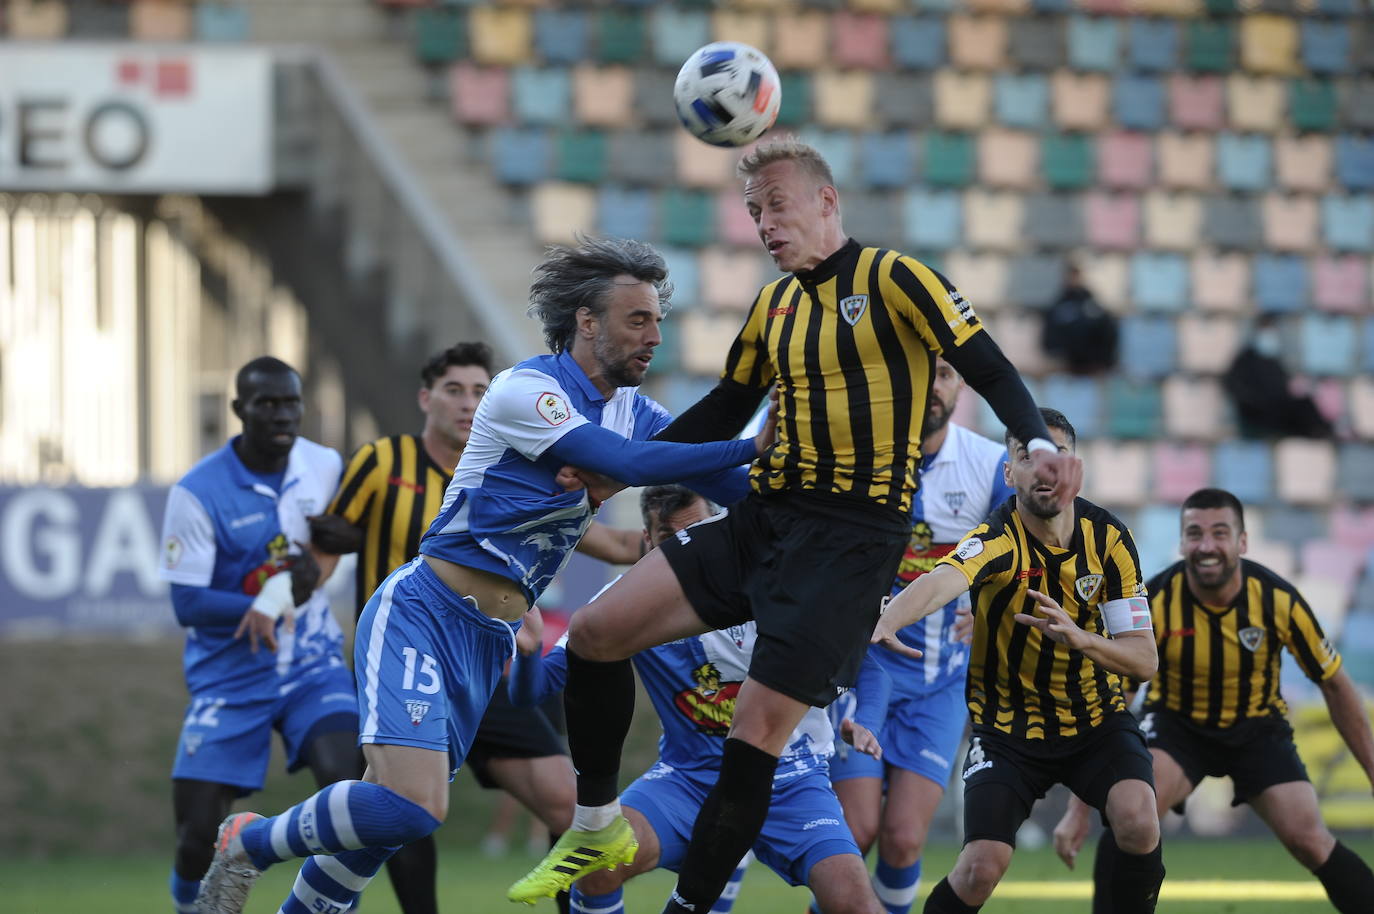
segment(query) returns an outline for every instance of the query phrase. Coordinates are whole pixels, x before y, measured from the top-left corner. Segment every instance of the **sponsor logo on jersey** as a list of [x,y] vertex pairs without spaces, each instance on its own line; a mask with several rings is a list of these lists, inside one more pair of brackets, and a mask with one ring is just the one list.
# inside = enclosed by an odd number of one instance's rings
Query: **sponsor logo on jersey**
[[[946,293],[945,298],[946,303],[952,305],[958,313],[959,319],[965,323],[972,324],[976,319],[976,315],[970,301],[959,291]],[[957,326],[956,321],[952,319],[949,323],[952,329]]]
[[562,396],[549,392],[544,392],[539,395],[537,402],[537,412],[545,421],[554,426],[560,425],[571,417],[571,409]]
[[175,536],[171,536],[166,541],[164,547],[164,559],[165,567],[169,569],[176,568],[184,554],[184,546],[179,538]]
[[1078,577],[1075,582],[1075,591],[1084,602],[1090,602],[1099,591],[1103,582],[1103,574],[1089,574]]
[[1044,576],[1044,570],[1039,568],[1030,568],[1019,571],[1015,577],[1019,580],[1028,580],[1034,578],[1038,578]]
[[289,556],[289,543],[284,534],[278,533],[265,546],[268,557],[267,561],[248,572],[242,580],[242,592],[249,596],[256,596],[268,578],[288,568]]
[[431,708],[431,703],[423,700],[407,699],[405,703],[406,708],[411,720],[413,726],[417,726],[420,724]]
[[868,295],[853,295],[840,300],[838,306],[840,314],[850,326],[855,326],[867,310],[868,302]]
[[719,668],[713,663],[707,662],[694,670],[692,675],[696,682],[695,687],[681,691],[675,697],[675,707],[693,723],[699,732],[724,737],[731,726],[736,698],[742,683],[738,681],[723,682]]
[[265,520],[267,516],[265,512],[259,511],[237,518],[230,520],[228,526],[232,529],[236,529]]
[[949,760],[938,754],[927,747],[923,747],[918,755],[935,763],[945,769],[949,769],[950,765]]
[[955,553],[959,559],[966,561],[980,555],[984,550],[984,543],[980,538],[974,537],[963,542],[958,548]]
[[1251,626],[1240,630],[1238,636],[1241,645],[1251,652],[1255,652],[1262,643],[1265,635],[1263,628]]
[[966,780],[978,772],[992,767],[994,763],[992,759],[986,759],[982,761],[971,765],[966,768],[961,777]]
[[409,490],[417,494],[422,494],[425,490],[425,486],[399,476],[391,476],[388,480],[388,485]]

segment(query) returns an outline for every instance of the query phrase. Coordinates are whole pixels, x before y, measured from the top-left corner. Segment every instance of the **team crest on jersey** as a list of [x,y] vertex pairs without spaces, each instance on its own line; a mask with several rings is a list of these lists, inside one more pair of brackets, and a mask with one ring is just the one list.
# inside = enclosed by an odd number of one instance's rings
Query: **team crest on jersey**
[[868,295],[853,295],[840,300],[838,306],[840,314],[851,326],[855,326],[867,310],[868,300]]
[[423,700],[412,700],[405,700],[405,705],[413,726],[418,726],[427,714],[431,707],[431,703]]
[[564,398],[557,394],[549,392],[544,392],[539,395],[537,403],[537,411],[541,417],[551,425],[560,425],[571,417],[571,410]]
[[1238,637],[1241,645],[1251,652],[1255,652],[1264,640],[1264,629],[1252,626],[1239,630]]
[[963,491],[948,491],[944,493],[945,499],[949,508],[952,513],[957,515],[961,509],[966,499],[966,493]]
[[1103,576],[1099,574],[1089,574],[1077,578],[1075,582],[1075,591],[1084,602],[1090,602],[1100,589],[1103,582]]
[[699,732],[724,737],[731,726],[736,698],[742,683],[737,681],[723,682],[719,668],[713,663],[708,662],[693,670],[696,687],[679,692],[675,699],[676,706],[696,727]]

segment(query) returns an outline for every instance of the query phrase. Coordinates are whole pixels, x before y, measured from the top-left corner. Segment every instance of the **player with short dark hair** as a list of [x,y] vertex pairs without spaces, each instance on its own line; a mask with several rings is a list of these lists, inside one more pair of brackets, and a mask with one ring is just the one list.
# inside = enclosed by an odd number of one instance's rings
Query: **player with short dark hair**
[[188,629],[183,665],[191,702],[182,727],[172,776],[177,845],[170,886],[176,911],[193,913],[201,879],[210,864],[215,830],[236,798],[261,789],[268,766],[272,729],[282,733],[290,771],[309,766],[319,787],[354,775],[358,721],[356,697],[342,654],[342,634],[318,585],[321,570],[304,543],[311,539],[306,517],[322,508],[337,484],[342,463],[336,452],[298,436],[302,413],[301,378],[286,362],[267,356],[248,361],[236,374],[233,408],[242,432],[201,461],[170,489],[164,520],[160,577],[171,584],[171,600],[179,623]]
[[673,538],[643,559],[595,603],[574,614],[568,648],[569,676],[565,699],[570,747],[578,777],[578,806],[572,829],[536,869],[513,885],[507,897],[525,902],[552,894],[608,858],[579,853],[579,847],[600,850],[599,832],[630,833],[617,805],[620,754],[633,712],[633,672],[628,657],[660,643],[755,620],[760,636],[724,751],[720,778],[706,799],[667,912],[703,911],[714,901],[766,818],[776,762],[792,730],[811,706],[825,707],[854,682],[879,610],[909,540],[922,425],[936,356],[947,359],[1030,448],[1035,469],[1061,500],[1071,499],[1082,477],[1078,459],[1056,449],[1018,374],[992,341],[966,298],[935,270],[897,251],[862,246],[843,232],[839,197],[819,152],[795,139],[762,143],[743,158],[744,199],[761,241],[785,275],[760,290],[728,355],[720,383],[662,433],[663,440],[700,441],[739,433],[775,384],[779,405],[779,440],[752,466],[750,495],[686,542]]
[[[1182,805],[1204,776],[1229,776],[1235,784],[1234,806],[1248,802],[1295,858],[1318,877],[1335,908],[1343,914],[1368,911],[1374,898],[1374,872],[1352,851],[1333,837],[1322,820],[1316,794],[1297,750],[1279,686],[1281,651],[1286,648],[1307,677],[1319,685],[1337,731],[1374,786],[1374,735],[1358,691],[1307,602],[1291,584],[1264,566],[1243,557],[1248,546],[1242,504],[1230,491],[1206,487],[1191,494],[1181,506],[1180,560],[1157,575],[1148,584],[1160,669],[1149,683],[1141,725],[1152,754],[1159,814]],[[1054,834],[1056,850],[1070,867],[1090,828],[1085,809],[1072,803]],[[1111,914],[1107,882],[1116,842],[1104,831],[1094,868],[1096,911]]]
[[[1149,678],[1156,666],[1155,644],[1135,547],[1128,528],[1107,511],[1080,497],[1066,509],[1055,500],[1051,487],[1036,479],[1025,445],[1011,433],[1007,477],[1016,495],[965,536],[957,548],[890,602],[879,621],[874,640],[907,652],[894,633],[966,591],[971,594],[974,626],[966,694],[973,732],[965,766],[965,844],[951,873],[934,888],[925,905],[926,914],[973,914],[988,900],[1010,863],[1018,830],[1034,804],[1054,783],[1065,783],[1114,826],[1120,848],[1112,875],[1112,898],[1121,914],[1154,911],[1163,872],[1149,754],[1120,689],[1120,677]],[[1060,412],[1042,409],[1057,444],[1067,452],[1074,446],[1074,428]]]

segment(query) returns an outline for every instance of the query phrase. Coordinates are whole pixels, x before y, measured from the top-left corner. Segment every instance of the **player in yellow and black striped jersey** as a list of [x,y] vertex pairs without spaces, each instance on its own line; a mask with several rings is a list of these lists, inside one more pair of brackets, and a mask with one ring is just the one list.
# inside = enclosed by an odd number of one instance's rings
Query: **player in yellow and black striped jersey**
[[[1150,580],[1150,602],[1160,666],[1149,686],[1141,725],[1152,754],[1159,813],[1182,804],[1205,775],[1232,778],[1236,804],[1248,801],[1295,857],[1319,878],[1338,912],[1368,911],[1374,892],[1374,875],[1366,864],[1333,837],[1323,824],[1316,796],[1296,747],[1279,689],[1281,652],[1286,647],[1306,676],[1319,685],[1335,725],[1374,788],[1374,738],[1362,700],[1311,608],[1292,585],[1265,567],[1242,557],[1247,547],[1242,504],[1234,495],[1221,489],[1202,489],[1189,496],[1182,505],[1180,549],[1184,558]],[[1055,831],[1056,850],[1069,863],[1088,832],[1086,811],[1074,803]],[[1105,877],[1097,881],[1099,898],[1106,890]]]
[[[1142,735],[1128,711],[1120,689],[1121,675],[1150,676],[1157,658],[1137,555],[1129,529],[1107,511],[1081,498],[1061,509],[1048,486],[1036,480],[1025,446],[1008,433],[1007,481],[1017,493],[962,539],[958,547],[889,603],[873,639],[904,654],[911,651],[895,638],[895,632],[969,591],[974,623],[966,696],[974,730],[965,767],[965,846],[952,872],[929,896],[925,912],[966,912],[985,904],[1010,862],[1017,832],[1036,801],[1055,783],[1065,783],[1113,825],[1121,848],[1111,874],[1117,911],[1152,912],[1163,875],[1150,764]],[[1073,449],[1072,425],[1056,410],[1041,410],[1058,446]]]

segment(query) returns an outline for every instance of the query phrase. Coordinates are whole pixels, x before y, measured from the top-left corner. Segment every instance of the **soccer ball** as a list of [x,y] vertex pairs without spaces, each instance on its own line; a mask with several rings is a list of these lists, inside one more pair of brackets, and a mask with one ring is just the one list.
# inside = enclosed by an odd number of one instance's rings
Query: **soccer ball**
[[781,95],[779,78],[771,61],[760,51],[746,44],[726,41],[708,44],[694,52],[679,71],[674,88],[674,100],[679,118],[689,132],[710,145],[731,147],[745,145],[755,140],[774,124],[779,108]]

